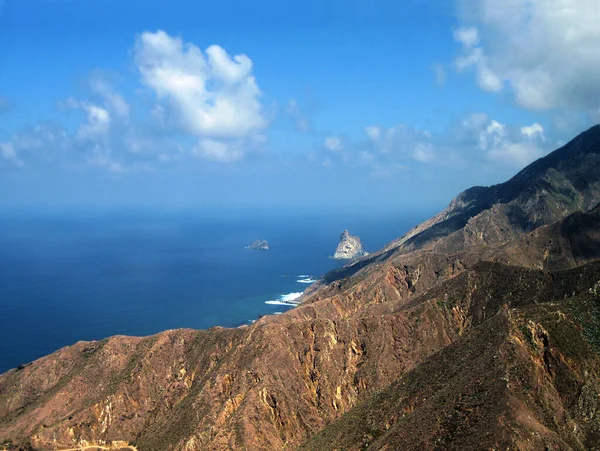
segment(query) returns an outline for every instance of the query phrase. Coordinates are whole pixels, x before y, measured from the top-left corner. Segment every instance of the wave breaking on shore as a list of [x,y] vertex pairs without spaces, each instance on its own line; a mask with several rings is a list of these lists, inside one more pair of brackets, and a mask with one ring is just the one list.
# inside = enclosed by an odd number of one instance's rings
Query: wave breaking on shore
[[265,302],[266,304],[275,305],[297,306],[300,303],[296,300],[301,297],[303,293],[301,292],[294,292],[290,293],[279,296],[281,297],[277,300],[270,300]]

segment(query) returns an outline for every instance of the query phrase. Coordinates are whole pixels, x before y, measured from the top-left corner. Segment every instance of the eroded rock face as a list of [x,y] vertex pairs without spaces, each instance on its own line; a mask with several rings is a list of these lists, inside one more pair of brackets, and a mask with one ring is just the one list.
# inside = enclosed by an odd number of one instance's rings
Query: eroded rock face
[[348,230],[344,230],[340,237],[340,242],[332,258],[337,259],[352,259],[368,255],[368,253],[363,250],[362,244],[359,237],[350,235]]

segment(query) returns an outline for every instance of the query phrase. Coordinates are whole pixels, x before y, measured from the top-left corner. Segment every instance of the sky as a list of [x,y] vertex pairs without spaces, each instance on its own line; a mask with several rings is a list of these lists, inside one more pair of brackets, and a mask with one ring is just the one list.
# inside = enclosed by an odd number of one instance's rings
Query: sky
[[559,147],[600,120],[600,4],[597,0],[327,0],[277,0],[204,2],[173,0],[0,0],[0,206],[87,207],[163,207],[182,208],[234,207],[396,210],[443,206],[468,186],[501,183],[532,161]]

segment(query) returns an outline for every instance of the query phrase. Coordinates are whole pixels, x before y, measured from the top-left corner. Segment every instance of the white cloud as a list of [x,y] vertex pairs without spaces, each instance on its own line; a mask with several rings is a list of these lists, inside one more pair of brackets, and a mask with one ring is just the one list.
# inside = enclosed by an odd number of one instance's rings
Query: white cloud
[[491,119],[488,124],[479,134],[479,148],[486,153],[488,159],[495,162],[521,168],[532,162],[544,154],[544,150],[540,144],[544,139],[544,129],[540,124],[536,123],[512,131],[505,125]]
[[492,0],[474,0],[470,1],[459,1],[459,15],[465,25],[456,31],[454,37],[462,45],[462,55],[455,60],[456,69],[460,71],[470,68],[475,70],[478,84],[483,90],[494,92],[509,88],[519,106],[532,110],[570,109],[579,111],[596,110],[600,107],[600,51],[600,3],[596,0],[513,0],[500,2]]
[[479,140],[480,146],[483,150],[487,150],[495,148],[499,146],[503,143],[506,138],[506,129],[505,125],[501,124],[495,120],[491,120],[485,128],[479,134]]
[[365,133],[366,133],[370,140],[371,140],[376,142],[380,140],[382,132],[381,128],[377,126],[369,126],[364,128]]
[[97,76],[90,79],[90,86],[93,91],[103,97],[106,103],[107,108],[111,109],[116,112],[116,114],[123,117],[128,117],[130,109],[129,105],[122,96],[115,92],[110,85],[102,77]]
[[410,162],[415,161],[432,165],[447,167],[476,168],[484,170],[492,165],[506,166],[506,170],[523,167],[542,156],[548,151],[551,144],[546,138],[544,127],[538,123],[523,126],[507,125],[483,113],[474,113],[458,121],[446,131],[433,134],[425,130],[414,129],[402,124],[385,129],[379,126],[371,126],[363,128],[368,141],[357,143],[348,143],[347,155],[354,156],[353,162],[358,166],[367,167],[371,176],[378,177],[389,177],[395,172],[388,169],[394,165],[405,170],[411,167]]
[[496,73],[495,74],[489,66],[487,57],[484,54],[482,49],[467,47],[464,55],[456,59],[455,64],[457,71],[461,72],[469,68],[474,67],[476,70],[477,80],[480,88],[488,92],[496,92],[502,90],[503,83]]
[[80,107],[87,115],[87,123],[81,125],[78,131],[78,136],[83,139],[93,139],[106,134],[110,128],[111,120],[111,116],[108,110],[96,105],[86,102],[80,103]]
[[324,140],[323,147],[327,150],[334,152],[339,152],[343,150],[344,146],[340,138],[336,136],[329,136]]
[[521,134],[525,137],[532,138],[539,137],[543,139],[544,139],[544,130],[542,126],[538,123],[535,123],[530,126],[526,126],[521,128]]
[[473,27],[461,27],[454,32],[454,39],[462,44],[467,47],[473,47],[479,43],[479,34],[477,28]]
[[199,142],[193,150],[193,154],[199,157],[218,162],[224,162],[226,163],[238,161],[243,157],[243,153],[238,144],[234,143],[227,143],[220,141],[209,139],[204,139]]
[[519,168],[521,168],[541,157],[543,154],[539,147],[531,143],[527,143],[523,142],[519,143],[515,143],[507,142],[501,147],[490,149],[487,156],[492,160]]
[[154,91],[160,100],[166,102],[170,114],[175,114],[175,125],[189,133],[204,138],[244,138],[259,132],[267,126],[262,106],[259,100],[261,93],[252,72],[252,61],[245,55],[229,56],[224,49],[216,45],[210,46],[204,53],[192,43],[184,43],[181,38],[173,37],[161,30],[155,33],[145,32],[137,37],[134,52],[135,61],[141,74],[143,83]]
[[413,158],[419,162],[426,163],[430,162],[434,160],[435,156],[432,145],[428,143],[426,144],[422,143],[418,143],[415,147],[413,151]]
[[61,108],[75,110],[80,110],[84,112],[86,116],[87,122],[81,124],[78,129],[77,136],[83,140],[92,140],[98,138],[107,134],[110,128],[112,120],[110,112],[106,109],[100,106],[87,101],[79,101],[72,97],[71,97],[59,103]]

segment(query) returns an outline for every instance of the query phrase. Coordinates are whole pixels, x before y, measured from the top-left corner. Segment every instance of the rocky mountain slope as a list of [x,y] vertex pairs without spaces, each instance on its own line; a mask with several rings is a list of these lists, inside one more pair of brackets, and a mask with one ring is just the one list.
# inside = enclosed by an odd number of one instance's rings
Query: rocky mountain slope
[[600,157],[598,146],[600,139],[600,126],[594,126],[559,149],[529,165],[507,182],[489,187],[473,187],[463,192],[452,201],[446,210],[418,226],[391,246],[402,246],[406,248],[416,248],[457,231],[462,231],[447,244],[453,249],[479,242],[496,242],[506,240],[514,235],[530,231],[542,225],[550,223],[573,212],[589,210],[597,204],[600,194],[600,181],[599,177]]
[[452,202],[448,209],[382,250],[327,275],[306,294],[300,306],[283,315],[263,317],[252,326],[235,329],[175,330],[144,338],[113,337],[97,342],[78,343],[0,376],[0,441],[10,449],[63,449],[92,444],[103,445],[119,440],[140,450],[328,449],[596,449],[599,442],[600,347],[600,128],[594,127],[562,148],[526,168],[505,184],[468,190]]
[[429,309],[443,311],[450,317],[465,324],[460,337],[428,358],[387,387],[370,396],[306,443],[301,449],[322,450],[396,449],[543,449],[596,449],[600,444],[600,424],[598,399],[600,395],[600,263],[596,262],[567,271],[548,272],[485,262],[481,263],[399,308],[409,310],[427,304]]

